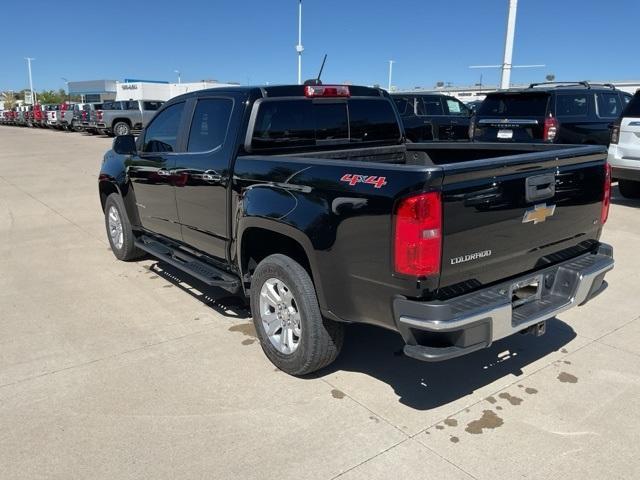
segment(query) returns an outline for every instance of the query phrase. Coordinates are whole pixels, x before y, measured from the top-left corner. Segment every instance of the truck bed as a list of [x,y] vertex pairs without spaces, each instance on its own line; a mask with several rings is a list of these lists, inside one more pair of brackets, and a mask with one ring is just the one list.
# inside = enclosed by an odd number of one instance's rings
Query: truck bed
[[[402,165],[418,165],[427,166],[462,163],[478,160],[487,160],[499,157],[511,157],[518,155],[543,152],[585,148],[580,146],[545,144],[503,144],[474,142],[470,143],[412,143],[390,146],[359,148],[345,148],[333,150],[307,152],[289,153],[277,156],[368,162]],[[510,163],[516,159],[510,158]]]

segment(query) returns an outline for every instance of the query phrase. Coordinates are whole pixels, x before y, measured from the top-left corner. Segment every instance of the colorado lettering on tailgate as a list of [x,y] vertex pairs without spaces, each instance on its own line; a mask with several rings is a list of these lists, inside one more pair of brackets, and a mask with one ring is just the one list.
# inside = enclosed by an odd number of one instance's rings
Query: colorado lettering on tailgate
[[354,186],[359,183],[372,184],[377,189],[381,188],[387,184],[386,177],[382,176],[371,176],[352,174],[344,174],[340,180],[340,181],[348,183],[349,185]]

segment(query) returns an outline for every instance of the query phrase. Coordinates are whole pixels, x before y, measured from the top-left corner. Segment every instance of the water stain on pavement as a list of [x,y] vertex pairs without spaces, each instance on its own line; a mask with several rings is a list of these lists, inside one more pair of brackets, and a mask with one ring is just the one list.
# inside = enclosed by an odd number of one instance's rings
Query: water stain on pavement
[[504,408],[501,406],[496,406],[496,408],[495,406],[496,410],[501,410]]
[[248,336],[252,338],[256,338],[257,336],[254,325],[253,323],[244,323],[242,324],[234,325],[229,328],[228,331],[233,332],[239,332],[246,336]]
[[562,348],[561,351],[561,353],[566,353],[564,354],[568,353],[567,349],[566,348]]
[[569,365],[571,365],[571,362],[566,360],[564,360],[563,363]]
[[436,425],[436,427],[435,428],[439,430],[443,430],[445,427],[441,425]]
[[246,339],[241,342],[242,345],[250,345],[256,342],[256,340],[254,339]]
[[380,421],[380,419],[374,416],[370,416],[369,419],[374,421],[375,423],[379,423]]
[[577,377],[573,375],[566,372],[561,372],[558,376],[557,378],[560,382],[565,383],[577,383],[578,379]]
[[453,443],[457,443],[459,442],[459,438],[455,436],[451,436],[450,439],[451,442]]
[[497,395],[501,398],[506,400],[512,405],[516,406],[521,404],[523,400],[521,398],[513,396],[506,392],[504,392]]
[[450,427],[454,427],[458,425],[458,421],[456,419],[450,418],[448,418],[444,420],[445,425],[446,425]]
[[528,388],[525,388],[525,393],[530,394],[537,394],[538,392],[538,390],[534,388],[530,387],[526,387]]
[[465,429],[465,431],[471,434],[482,434],[484,429],[494,429],[499,427],[503,425],[504,421],[496,413],[491,410],[484,410],[481,418],[473,421],[469,423]]
[[342,399],[345,397],[345,393],[337,389],[332,389],[331,392],[332,397],[338,399]]
[[497,403],[497,401],[494,396],[490,396],[485,399],[490,403],[493,404]]

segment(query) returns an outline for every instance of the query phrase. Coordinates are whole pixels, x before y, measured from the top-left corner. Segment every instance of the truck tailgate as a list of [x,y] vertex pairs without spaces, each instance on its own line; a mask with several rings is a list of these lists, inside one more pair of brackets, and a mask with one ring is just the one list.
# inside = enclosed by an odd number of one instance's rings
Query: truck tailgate
[[439,295],[443,297],[457,295],[506,278],[559,262],[593,249],[601,233],[601,209],[604,191],[606,151],[603,147],[587,146],[554,151],[530,153],[506,157],[443,165],[444,177],[442,197],[443,205],[443,230],[442,261]]

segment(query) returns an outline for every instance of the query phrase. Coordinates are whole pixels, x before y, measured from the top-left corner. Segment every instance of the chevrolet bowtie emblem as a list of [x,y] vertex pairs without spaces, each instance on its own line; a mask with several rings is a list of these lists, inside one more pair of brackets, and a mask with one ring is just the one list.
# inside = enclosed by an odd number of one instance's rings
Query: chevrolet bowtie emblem
[[522,222],[523,223],[533,222],[535,224],[533,225],[546,221],[546,219],[554,214],[556,206],[554,205],[547,206],[546,204],[537,204],[533,208],[526,210]]

